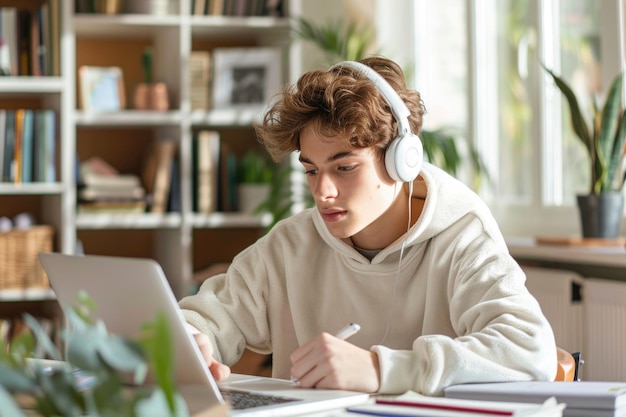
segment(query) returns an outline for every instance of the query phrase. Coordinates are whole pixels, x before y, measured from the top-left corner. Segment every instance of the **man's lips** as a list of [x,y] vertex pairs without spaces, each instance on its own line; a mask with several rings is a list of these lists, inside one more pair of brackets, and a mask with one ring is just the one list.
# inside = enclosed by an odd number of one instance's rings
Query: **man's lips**
[[346,215],[347,211],[343,210],[326,210],[320,212],[321,215],[326,222],[333,222],[337,221],[341,219]]

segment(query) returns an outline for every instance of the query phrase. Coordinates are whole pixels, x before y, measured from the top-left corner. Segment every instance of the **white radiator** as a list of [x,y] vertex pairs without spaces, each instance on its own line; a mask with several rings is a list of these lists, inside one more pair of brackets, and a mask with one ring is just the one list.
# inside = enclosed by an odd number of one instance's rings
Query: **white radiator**
[[586,278],[584,292],[584,326],[585,332],[583,356],[585,363],[582,368],[582,379],[594,381],[626,381],[626,283],[599,279]]
[[522,266],[527,276],[526,286],[534,297],[538,300],[544,314],[553,328],[557,345],[570,352],[583,352],[583,360],[585,357],[583,338],[583,307],[579,297],[580,293],[579,289],[584,285],[585,281],[582,277],[573,272],[562,270],[534,267]]

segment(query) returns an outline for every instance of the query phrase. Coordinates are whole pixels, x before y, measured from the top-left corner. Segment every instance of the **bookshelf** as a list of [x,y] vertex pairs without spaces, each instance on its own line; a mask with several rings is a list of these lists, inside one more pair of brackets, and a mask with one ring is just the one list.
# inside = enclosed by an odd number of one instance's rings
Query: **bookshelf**
[[[0,182],[0,216],[12,217],[21,212],[31,212],[39,223],[52,225],[55,230],[54,251],[73,254],[80,247],[88,254],[154,258],[162,265],[177,296],[182,298],[192,287],[193,273],[214,263],[224,262],[257,239],[272,219],[268,216],[251,216],[236,212],[197,213],[193,206],[193,137],[201,130],[215,130],[237,155],[242,155],[247,149],[258,146],[251,125],[259,109],[215,108],[192,111],[188,59],[192,52],[235,47],[274,47],[281,51],[281,77],[284,82],[292,77],[294,61],[289,22],[287,17],[194,15],[193,1],[170,1],[166,13],[124,13],[115,14],[76,13],[74,2],[56,0],[40,0],[33,7],[52,1],[59,5],[59,75],[0,77],[0,108],[54,109],[57,115],[56,134],[57,164],[55,181],[26,183]],[[158,141],[172,141],[177,149],[175,160],[180,172],[176,182],[180,206],[178,210],[161,213],[78,213],[76,182],[77,163],[92,157],[101,157],[123,174],[141,175],[149,149]],[[127,106],[117,111],[103,112],[82,111],[79,71],[80,66],[119,67],[123,73],[123,84]],[[142,55],[148,47],[153,51],[153,80],[167,85],[169,108],[165,112],[133,108],[133,91],[143,80]],[[16,3],[0,1],[0,7],[13,7]],[[287,13],[291,5],[285,0],[283,6]]]

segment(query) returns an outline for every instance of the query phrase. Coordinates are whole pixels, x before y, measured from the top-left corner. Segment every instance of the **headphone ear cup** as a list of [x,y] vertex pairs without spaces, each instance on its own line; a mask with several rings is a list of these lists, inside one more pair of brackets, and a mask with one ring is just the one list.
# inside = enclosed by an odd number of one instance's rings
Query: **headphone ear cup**
[[408,133],[403,136],[395,138],[389,145],[385,153],[385,165],[388,173],[393,180],[400,182],[411,182],[417,177],[422,167],[423,155],[423,146],[419,137],[411,133]]

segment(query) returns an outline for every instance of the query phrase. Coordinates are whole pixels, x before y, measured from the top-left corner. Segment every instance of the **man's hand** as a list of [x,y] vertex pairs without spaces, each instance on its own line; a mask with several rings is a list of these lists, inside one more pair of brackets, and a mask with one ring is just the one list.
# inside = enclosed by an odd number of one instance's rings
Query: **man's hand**
[[327,333],[322,333],[297,349],[290,357],[292,363],[291,374],[293,378],[297,379],[302,387],[312,387],[330,389],[341,389],[373,393],[379,390],[380,384],[380,372],[377,355],[373,352],[360,348]]
[[208,366],[209,369],[214,378],[218,381],[226,378],[231,374],[231,369],[227,366],[215,360],[213,356],[213,347],[209,339],[205,334],[201,333],[197,333],[193,335],[203,357]]

